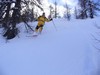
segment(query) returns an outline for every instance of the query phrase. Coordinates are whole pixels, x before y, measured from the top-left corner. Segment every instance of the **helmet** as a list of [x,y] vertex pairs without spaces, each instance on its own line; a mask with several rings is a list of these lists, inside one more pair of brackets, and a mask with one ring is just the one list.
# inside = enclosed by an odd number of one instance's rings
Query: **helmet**
[[44,11],[42,15],[45,16],[45,15]]

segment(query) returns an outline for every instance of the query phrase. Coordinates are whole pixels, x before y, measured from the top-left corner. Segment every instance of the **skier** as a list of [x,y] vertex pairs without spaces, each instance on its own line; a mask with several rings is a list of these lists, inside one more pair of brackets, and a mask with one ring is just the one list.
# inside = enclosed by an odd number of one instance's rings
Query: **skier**
[[48,19],[45,17],[45,13],[43,13],[41,17],[40,15],[37,20],[38,20],[38,23],[35,29],[35,35],[37,35],[37,33],[41,33],[43,29],[43,27],[46,21],[47,22],[48,22],[52,20],[53,19]]

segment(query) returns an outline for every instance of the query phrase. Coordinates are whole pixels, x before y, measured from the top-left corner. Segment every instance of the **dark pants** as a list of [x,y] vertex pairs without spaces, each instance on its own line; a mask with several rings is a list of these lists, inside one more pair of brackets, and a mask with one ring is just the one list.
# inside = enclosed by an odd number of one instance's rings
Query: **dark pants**
[[41,32],[43,28],[43,25],[38,26],[38,24],[35,29],[37,33],[39,29],[39,32]]

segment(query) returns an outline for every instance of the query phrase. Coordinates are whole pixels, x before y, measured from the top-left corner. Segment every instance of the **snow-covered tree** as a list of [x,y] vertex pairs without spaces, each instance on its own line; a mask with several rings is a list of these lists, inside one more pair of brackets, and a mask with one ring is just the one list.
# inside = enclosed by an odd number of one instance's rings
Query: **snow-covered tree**
[[81,8],[80,11],[79,17],[82,19],[84,19],[88,17],[87,14],[87,4],[88,0],[79,0],[79,4]]
[[99,11],[100,13],[100,1],[96,2],[92,1],[94,0],[89,0],[88,3],[88,11],[90,19],[91,18],[95,18],[93,17],[97,15],[97,13],[95,12]]
[[13,0],[15,1],[11,0],[1,0],[0,5],[0,14],[1,12],[0,17],[0,22],[2,26],[3,28],[4,26],[5,32],[3,36],[7,38],[7,39],[11,39],[15,37],[18,33],[18,28],[16,27],[17,23],[19,23],[21,21],[25,22],[26,24],[25,19],[26,18],[28,17],[23,17],[25,18],[22,17],[23,11],[24,10],[26,10],[27,11],[28,9],[28,13],[29,17],[33,18],[32,17],[32,13],[33,13],[31,8],[31,12],[29,9],[29,5],[33,4],[38,8],[42,10],[43,10],[41,6],[40,5],[40,0],[36,1],[37,0]]
[[79,0],[80,9],[79,12],[78,17],[82,19],[84,19],[90,17],[90,18],[94,18],[95,14],[96,15],[98,14],[95,12],[100,11],[100,1],[98,0],[98,2],[96,2],[92,0]]

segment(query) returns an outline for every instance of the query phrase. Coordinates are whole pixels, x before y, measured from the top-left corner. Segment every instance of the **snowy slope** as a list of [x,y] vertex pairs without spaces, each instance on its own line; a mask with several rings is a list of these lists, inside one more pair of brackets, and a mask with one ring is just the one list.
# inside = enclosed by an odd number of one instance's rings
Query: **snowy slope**
[[[45,24],[42,34],[37,37],[25,37],[28,35],[32,35],[32,31],[31,34],[27,33],[26,32],[25,27],[23,23],[19,24],[20,31],[19,38],[17,37],[11,40],[6,43],[6,42],[2,36],[0,36],[1,40],[0,38],[0,75],[96,75],[98,70],[98,58],[97,54],[99,55],[97,50],[92,46],[94,43],[92,39],[91,34],[94,35],[96,34],[94,33],[99,31],[94,25],[94,23],[100,24],[99,20],[100,18],[95,18],[97,19],[78,20],[74,20],[68,21],[65,19],[55,19],[54,22],[56,26],[56,30],[55,28],[52,21],[48,23]],[[35,23],[29,23],[30,25],[34,26],[38,23],[37,22]]]

